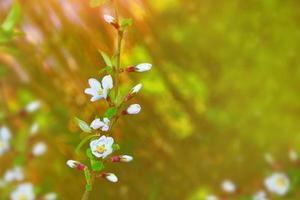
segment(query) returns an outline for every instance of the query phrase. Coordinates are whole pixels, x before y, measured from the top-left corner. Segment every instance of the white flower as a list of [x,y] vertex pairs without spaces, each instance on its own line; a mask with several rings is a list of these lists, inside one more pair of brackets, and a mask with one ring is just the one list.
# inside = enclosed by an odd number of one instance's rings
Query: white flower
[[33,123],[30,129],[30,133],[31,135],[35,135],[39,130],[39,124],[37,123]]
[[112,173],[106,173],[105,176],[105,178],[109,181],[114,183],[118,182],[118,179],[116,175]]
[[132,88],[131,92],[129,93],[133,94],[138,93],[142,87],[142,84],[138,83],[140,84],[138,84]]
[[222,188],[225,192],[230,193],[234,193],[236,191],[236,187],[234,183],[233,182],[229,180],[225,180],[225,182],[224,180],[222,184]]
[[205,200],[218,200],[218,197],[214,195],[210,195],[206,196]]
[[24,177],[23,171],[21,167],[14,167],[13,169],[7,170],[5,174],[4,175],[4,181],[6,182],[21,181],[25,178]]
[[85,89],[85,93],[90,95],[92,96],[91,101],[93,102],[103,98],[106,99],[108,94],[109,90],[113,88],[113,83],[111,75],[105,75],[102,80],[102,84],[97,80],[93,78],[91,78],[88,80],[90,87],[90,88]]
[[267,196],[265,191],[259,191],[253,196],[253,200],[268,200]]
[[26,107],[25,110],[30,113],[34,112],[40,108],[40,102],[38,101],[34,101],[30,102]]
[[45,143],[44,142],[40,142],[36,144],[35,144],[32,150],[33,155],[35,156],[39,156],[43,155],[46,151],[47,147]]
[[101,128],[102,131],[107,131],[109,130],[109,126],[110,120],[107,118],[103,118],[103,121],[102,121],[98,118],[94,120],[93,120],[91,124],[90,123],[90,127],[96,130],[97,129]]
[[290,183],[289,178],[283,173],[273,173],[272,175],[266,178],[264,183],[265,183],[266,188],[271,192],[275,193],[282,196],[286,194],[288,191]]
[[115,23],[115,18],[110,15],[105,14],[103,17],[106,22],[110,24]]
[[44,199],[46,200],[56,200],[57,198],[57,194],[52,192],[47,194],[44,196]]
[[289,152],[289,159],[294,162],[298,160],[298,154],[295,150],[291,149]]
[[4,126],[0,128],[0,155],[3,155],[8,149],[9,151],[10,146],[10,142],[9,144],[11,137],[11,133],[9,129],[5,126]]
[[134,104],[130,105],[127,109],[127,114],[138,114],[140,112],[141,108],[142,107],[138,104]]
[[35,196],[32,184],[30,183],[24,183],[17,186],[16,190],[11,193],[10,198],[12,200],[34,200],[35,198]]
[[98,158],[104,158],[106,157],[113,152],[112,146],[114,142],[113,138],[111,137],[102,136],[97,140],[95,140],[91,141],[90,146],[92,152],[94,156],[96,156]]
[[141,63],[143,64],[139,64],[135,66],[135,71],[138,72],[143,72],[151,70],[152,66],[152,64],[146,63]]

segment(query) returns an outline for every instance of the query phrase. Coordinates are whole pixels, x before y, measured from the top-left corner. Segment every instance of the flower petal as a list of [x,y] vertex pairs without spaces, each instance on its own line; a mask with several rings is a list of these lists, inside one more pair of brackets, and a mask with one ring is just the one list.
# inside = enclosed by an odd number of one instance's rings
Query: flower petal
[[93,120],[90,125],[90,127],[94,129],[98,129],[104,126],[105,125],[101,120],[97,118],[98,119]]
[[111,75],[107,75],[103,77],[102,81],[102,85],[103,89],[107,89],[105,90],[109,89],[112,89],[113,87],[113,81]]
[[101,95],[96,95],[92,97],[91,100],[93,102],[94,102],[104,97]]
[[102,89],[101,84],[98,80],[94,78],[90,78],[88,81],[91,88],[97,91],[100,91],[98,90]]
[[105,117],[104,119],[103,117],[103,121],[105,124],[109,124],[110,122],[110,120],[109,119]]

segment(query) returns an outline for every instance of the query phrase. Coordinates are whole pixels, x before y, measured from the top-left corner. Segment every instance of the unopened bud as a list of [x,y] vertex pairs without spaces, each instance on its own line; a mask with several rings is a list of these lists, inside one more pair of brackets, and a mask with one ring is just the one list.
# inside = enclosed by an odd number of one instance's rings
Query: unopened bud
[[119,26],[115,18],[110,15],[105,14],[103,17],[105,21],[113,26],[117,29],[119,29]]
[[131,99],[135,94],[139,92],[139,91],[142,87],[142,84],[138,84],[132,88],[129,94],[125,97],[125,101],[127,101]]
[[116,156],[113,156],[111,159],[112,162],[129,162],[133,160],[133,157],[128,155],[120,155]]
[[77,161],[73,160],[68,160],[66,164],[71,168],[75,168],[81,171],[83,171],[84,170],[86,166],[83,164]]
[[143,64],[139,64],[135,66],[128,67],[127,70],[129,72],[143,72],[148,71],[152,68],[152,64],[148,63],[141,63]]
[[116,175],[112,173],[103,173],[102,176],[103,177],[107,179],[109,181],[113,183],[119,182],[118,181],[118,179]]
[[130,105],[127,109],[127,113],[130,114],[138,114],[140,112],[141,108],[142,107],[138,104],[134,104]]

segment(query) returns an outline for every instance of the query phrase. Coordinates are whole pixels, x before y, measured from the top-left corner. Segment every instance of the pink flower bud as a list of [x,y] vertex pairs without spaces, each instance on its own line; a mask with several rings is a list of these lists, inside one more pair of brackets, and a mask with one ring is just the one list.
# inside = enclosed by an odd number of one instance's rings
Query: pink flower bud
[[120,156],[113,156],[112,158],[111,156],[111,161],[114,162],[120,162],[121,159]]

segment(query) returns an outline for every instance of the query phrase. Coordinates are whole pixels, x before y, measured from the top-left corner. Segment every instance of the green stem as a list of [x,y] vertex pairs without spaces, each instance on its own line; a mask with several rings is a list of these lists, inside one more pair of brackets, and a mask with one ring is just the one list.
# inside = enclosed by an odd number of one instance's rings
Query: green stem
[[[85,191],[81,199],[82,200],[88,200],[91,192],[93,190],[89,190],[85,189]],[[93,186],[94,180],[96,176],[94,175],[96,174],[92,173],[91,180],[90,185],[91,183],[92,188]]]
[[[123,32],[119,30],[118,31],[117,47],[116,52],[117,50],[117,60],[115,70],[115,87],[114,85],[115,89],[116,98],[118,101],[119,95],[119,74],[120,68],[121,52],[123,36]],[[118,105],[118,102],[117,103]]]
[[81,200],[88,200],[90,192],[90,191],[85,190],[84,194],[83,195]]

